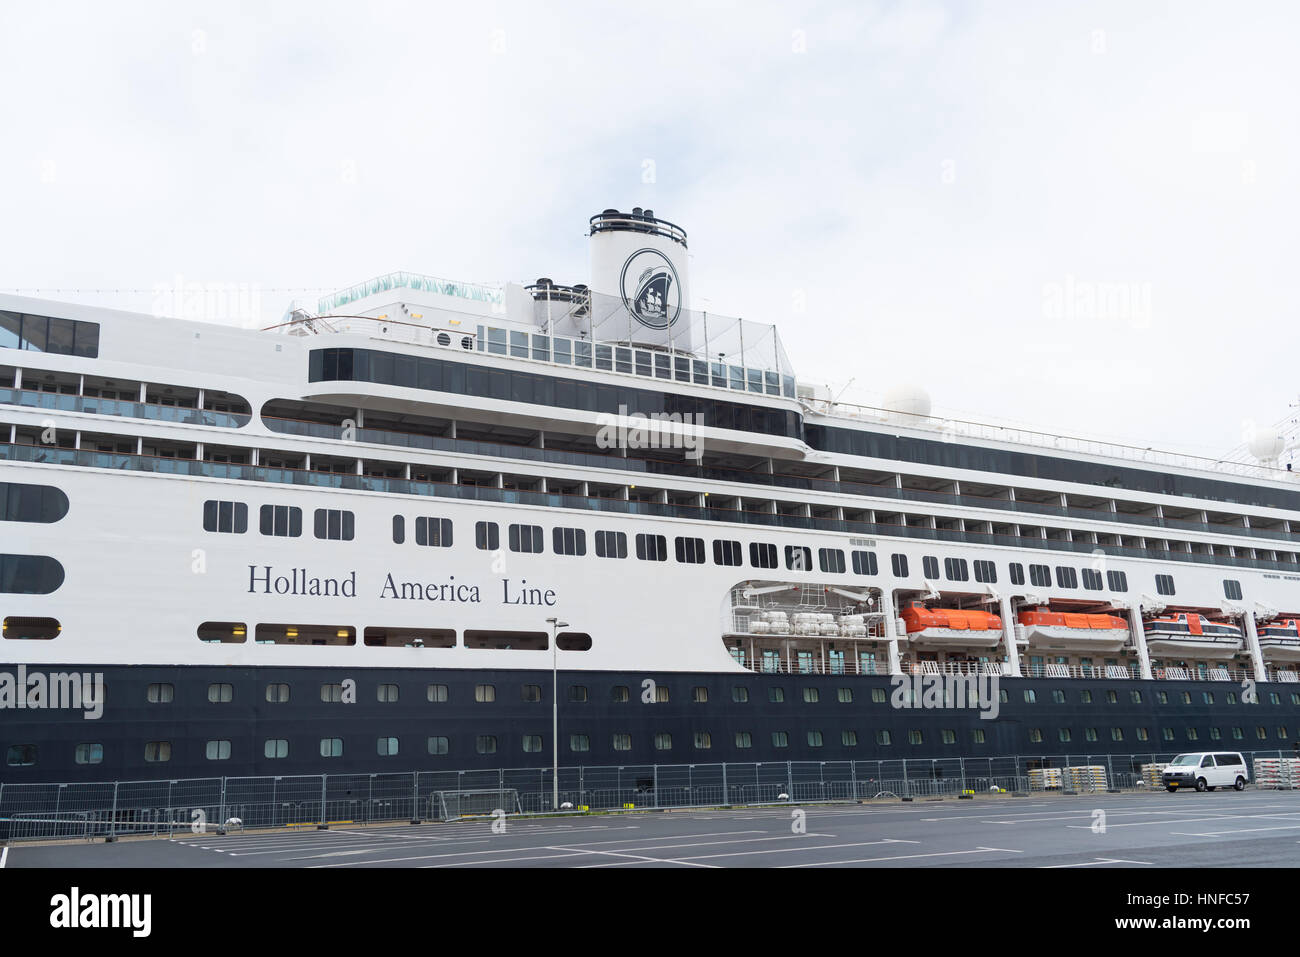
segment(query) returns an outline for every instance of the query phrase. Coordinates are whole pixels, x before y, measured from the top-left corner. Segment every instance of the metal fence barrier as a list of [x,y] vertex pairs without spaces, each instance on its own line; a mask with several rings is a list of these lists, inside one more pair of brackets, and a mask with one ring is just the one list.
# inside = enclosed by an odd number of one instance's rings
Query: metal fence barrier
[[[184,779],[180,780],[45,784],[0,783],[0,840],[94,839],[210,831],[227,827],[280,828],[458,819],[490,815],[499,810],[509,815],[552,813],[553,778],[549,768]],[[1152,775],[1143,776],[1143,767],[1168,762],[1177,752],[1113,755],[1075,754],[1007,757],[560,767],[558,808],[605,811],[871,800],[878,797],[918,799],[1048,789],[1075,791],[1149,789]],[[1254,759],[1289,757],[1287,751],[1243,752],[1253,769]]]

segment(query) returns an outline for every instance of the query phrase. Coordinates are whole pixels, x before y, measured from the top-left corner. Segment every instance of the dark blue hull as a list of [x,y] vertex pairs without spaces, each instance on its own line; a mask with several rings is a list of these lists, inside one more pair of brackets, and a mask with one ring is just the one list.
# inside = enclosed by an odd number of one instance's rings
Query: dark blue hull
[[[976,709],[897,709],[889,676],[584,672],[559,674],[559,762],[565,766],[680,764],[731,762],[879,760],[1057,755],[1164,754],[1187,750],[1293,751],[1300,746],[1300,686],[1261,683],[1256,704],[1246,704],[1242,686],[1230,682],[1002,679],[998,718],[984,720]],[[0,782],[72,782],[232,776],[396,772],[551,766],[551,672],[510,670],[158,667],[77,668],[103,673],[107,692],[102,718],[86,721],[79,710],[0,710]],[[323,702],[321,687],[356,681],[355,703]],[[667,691],[667,699],[643,704],[647,679]],[[145,760],[151,742],[169,744],[167,761]],[[288,702],[268,702],[268,685],[289,685]],[[150,685],[171,685],[171,701],[150,702]],[[380,685],[397,686],[397,700],[380,701]],[[72,671],[66,666],[28,665],[28,671]],[[102,745],[102,760],[80,764],[99,752],[78,745]],[[288,751],[284,757],[266,757],[270,749]]]

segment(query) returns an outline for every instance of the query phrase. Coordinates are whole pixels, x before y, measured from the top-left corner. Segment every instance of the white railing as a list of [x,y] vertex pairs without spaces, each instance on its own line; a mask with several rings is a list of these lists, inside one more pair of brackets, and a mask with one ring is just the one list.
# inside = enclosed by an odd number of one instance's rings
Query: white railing
[[1032,430],[1023,427],[904,412],[877,407],[820,399],[804,399],[803,404],[808,410],[824,415],[908,427],[941,434],[947,440],[960,437],[1025,445],[1157,465],[1167,465],[1203,471],[1279,481],[1300,481],[1300,474],[1286,469],[1162,450],[1151,447],[1139,447],[1111,441]]

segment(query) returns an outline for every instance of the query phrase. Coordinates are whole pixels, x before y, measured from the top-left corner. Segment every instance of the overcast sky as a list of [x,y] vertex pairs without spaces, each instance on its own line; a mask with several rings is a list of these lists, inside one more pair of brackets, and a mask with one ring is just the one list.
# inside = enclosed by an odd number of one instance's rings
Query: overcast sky
[[[338,288],[397,268],[474,281],[587,280],[586,219],[605,207],[645,206],[688,229],[695,306],[777,325],[799,376],[870,403],[891,383],[920,382],[946,414],[990,417],[1218,454],[1240,443],[1247,421],[1274,422],[1298,397],[1297,269],[1300,6],[1293,3],[974,2],[709,4],[696,3],[4,3],[0,24],[0,289],[144,289],[183,280],[256,286],[261,320],[276,322],[296,289]],[[48,293],[53,297],[148,310],[150,294]]]

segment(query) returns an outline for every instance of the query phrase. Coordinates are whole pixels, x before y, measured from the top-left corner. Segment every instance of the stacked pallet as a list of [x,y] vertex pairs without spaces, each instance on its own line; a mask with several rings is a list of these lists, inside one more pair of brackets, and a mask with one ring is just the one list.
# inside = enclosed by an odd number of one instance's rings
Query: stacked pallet
[[1105,766],[1075,766],[1065,768],[1063,778],[1065,786],[1071,790],[1086,791],[1106,791],[1108,787],[1108,778]]
[[1162,773],[1168,763],[1151,763],[1141,765],[1140,772],[1140,779],[1147,786],[1155,788],[1163,787]]
[[1028,770],[1030,790],[1038,790],[1061,789],[1063,784],[1063,776],[1060,768],[1037,768]]
[[1253,776],[1256,787],[1270,789],[1294,789],[1300,787],[1300,758],[1255,758],[1253,762]]

